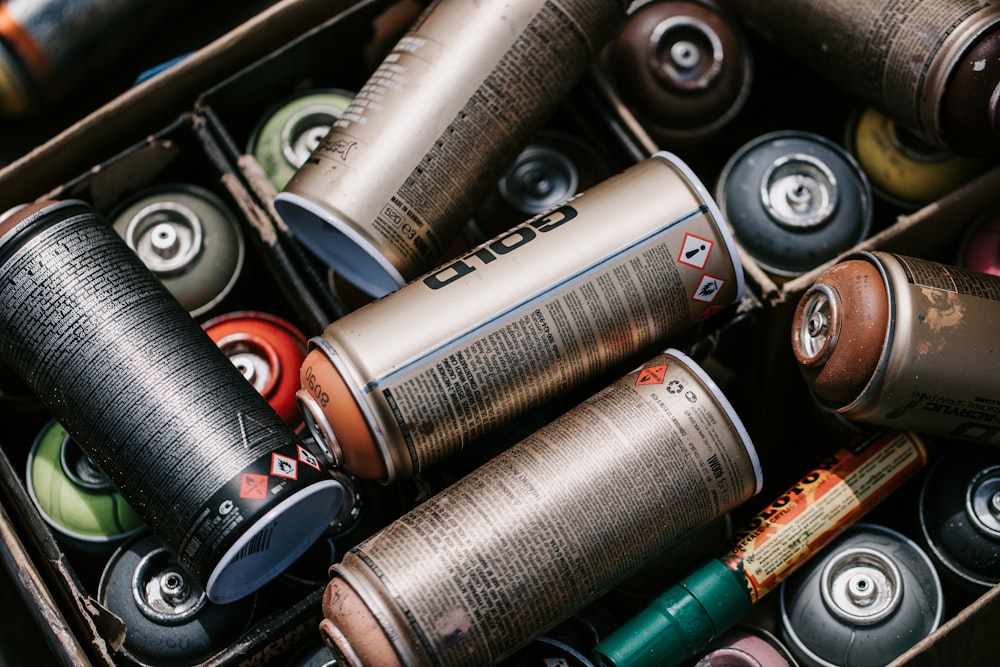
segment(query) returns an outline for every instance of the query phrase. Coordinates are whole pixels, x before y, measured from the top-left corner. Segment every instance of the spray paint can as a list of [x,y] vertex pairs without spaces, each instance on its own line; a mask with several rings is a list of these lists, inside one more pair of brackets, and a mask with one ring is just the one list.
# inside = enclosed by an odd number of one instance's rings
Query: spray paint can
[[804,667],[857,667],[887,664],[940,626],[944,612],[942,587],[932,562],[916,543],[897,531],[881,525],[860,523],[851,527],[821,554],[783,583],[779,592],[781,631],[785,644]]
[[972,446],[947,450],[930,469],[922,484],[918,508],[921,541],[943,575],[964,590],[980,595],[1000,582],[1000,456],[995,448]]
[[256,311],[237,311],[211,318],[202,325],[209,337],[214,341],[251,385],[261,394],[288,425],[297,430],[303,422],[296,397],[299,387],[298,371],[306,355],[308,338],[289,321],[267,313]]
[[912,211],[930,203],[970,181],[985,170],[988,163],[987,159],[960,156],[931,144],[872,107],[859,107],[850,115],[845,132],[844,144],[866,174],[874,194],[901,210]]
[[191,4],[189,0],[152,1],[134,0],[7,0],[0,5],[0,114],[10,117],[22,117],[36,114],[73,91],[126,54],[174,14]]
[[742,527],[726,551],[693,571],[659,596],[656,600],[598,643],[594,651],[606,667],[672,667],[700,654],[710,642],[740,621],[761,598],[773,590],[805,562],[926,465],[929,456],[924,442],[914,433],[887,430],[860,440],[833,454]]
[[300,440],[106,222],[82,201],[36,202],[0,216],[0,354],[156,534],[170,546],[215,603],[223,604],[248,595],[275,577],[318,538],[338,508],[343,491]]
[[578,135],[560,130],[544,129],[536,134],[491,189],[468,222],[466,229],[475,244],[490,240],[526,219],[542,213],[590,188],[611,175],[610,167],[591,145]]
[[726,127],[742,109],[749,95],[753,78],[753,57],[742,26],[712,0],[654,0],[640,3],[630,11],[624,24],[607,51],[608,68],[616,91],[654,139],[663,143],[701,139]]
[[130,663],[143,666],[186,667],[198,664],[237,639],[249,626],[255,611],[257,596],[253,595],[227,604],[213,604],[190,572],[185,569],[165,543],[153,534],[145,533],[122,545],[107,562],[98,587],[98,602],[124,622],[126,629],[121,654]]
[[245,255],[245,239],[238,220],[228,205],[219,197],[207,189],[192,184],[170,183],[145,188],[112,211],[109,217],[114,228],[150,271],[154,273],[194,318],[205,314],[218,304],[231,292],[241,273]]
[[671,154],[658,153],[548,212],[531,219],[389,295],[333,322],[316,338],[302,368],[300,397],[309,429],[333,461],[362,477],[392,479],[409,476],[461,450],[463,446],[629,359],[665,343],[665,339],[741,298],[743,271],[717,208],[692,172]]
[[612,34],[624,14],[626,0],[572,0],[556,3],[543,0],[468,2],[461,0],[438,0],[430,4],[358,92],[349,108],[276,198],[274,207],[295,235],[320,258],[369,295],[382,296],[433,268],[509,161],[549,117]]
[[826,409],[861,422],[914,430],[922,433],[991,444],[1000,444],[1000,403],[995,388],[1000,366],[996,334],[1000,325],[1000,277],[881,251],[852,253],[823,273],[802,295],[796,307],[791,328],[792,348],[803,376],[817,401]]
[[931,144],[938,145],[960,155],[984,155],[1000,151],[1000,126],[995,91],[1000,82],[1000,70],[990,65],[996,61],[1000,6],[978,0],[923,0],[901,3],[891,0],[823,0],[804,3],[797,0],[720,0],[741,22],[795,60],[802,63],[862,103],[882,111],[900,125],[911,129]]
[[354,92],[338,89],[310,89],[291,96],[267,112],[253,131],[247,145],[247,152],[254,157],[276,189],[280,191],[304,163],[326,135],[335,121],[344,113],[354,96]]
[[784,130],[761,135],[746,143],[731,156],[721,171],[716,186],[716,198],[738,242],[765,271],[778,276],[793,277],[809,271],[849,249],[868,236],[873,216],[871,187],[863,170],[845,149],[820,135],[808,131]]
[[350,551],[334,568],[324,598],[320,631],[343,667],[406,665],[478,666],[498,661],[605,593],[689,529],[723,515],[759,491],[762,480],[756,452],[730,404],[700,367],[677,350],[667,349],[425,501]]
[[84,553],[109,555],[118,545],[144,528],[144,523],[106,476],[73,440],[57,421],[49,420],[34,439],[27,459],[26,488],[41,516],[63,542]]
[[958,266],[974,271],[1000,276],[1000,207],[991,207],[974,219],[963,236],[959,246],[956,262]]
[[780,640],[765,628],[746,624],[739,624],[726,631],[707,648],[706,653],[697,660],[693,667],[798,667],[796,660]]

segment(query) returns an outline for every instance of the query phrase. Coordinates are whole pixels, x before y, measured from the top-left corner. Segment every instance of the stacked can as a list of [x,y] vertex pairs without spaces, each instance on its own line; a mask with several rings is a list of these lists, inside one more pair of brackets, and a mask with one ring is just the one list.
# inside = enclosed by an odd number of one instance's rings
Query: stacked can
[[762,481],[757,454],[732,406],[699,366],[677,350],[667,350],[587,399],[429,499],[351,550],[332,570],[333,577],[325,592],[321,631],[340,665],[481,666],[500,660],[605,593],[686,532],[728,512],[759,491]]
[[157,276],[181,304],[195,317],[205,314],[220,303],[232,290],[242,271],[245,253],[245,240],[238,220],[228,205],[211,191],[196,185],[184,183],[168,183],[145,188],[118,206],[109,216],[113,227],[153,274]]
[[413,475],[520,416],[649,351],[739,299],[743,289],[743,271],[717,207],[689,168],[668,153],[658,153],[557,207],[518,226],[389,295],[331,323],[313,343],[301,372],[303,412],[315,438],[333,462],[362,477],[392,480]]
[[802,375],[820,405],[853,420],[989,444],[1000,444],[1000,400],[996,393],[996,379],[1000,373],[1000,358],[996,333],[1000,325],[1000,277],[882,251],[852,253],[824,272],[800,298],[792,323],[791,344]]
[[939,627],[944,615],[943,594],[941,583],[930,559],[913,541],[897,531],[878,524],[859,523],[851,527],[822,553],[782,584],[780,592],[781,614],[781,633],[786,645],[804,667],[864,667],[887,664]]
[[624,0],[573,0],[558,3],[536,0],[514,3],[497,0],[471,3],[460,0],[441,0],[431,3],[359,90],[352,103],[275,200],[275,209],[306,246],[354,285],[373,296],[384,296],[433,267],[513,156],[546,121],[616,29],[628,3]]
[[726,127],[742,109],[750,92],[753,76],[753,57],[741,25],[712,0],[654,0],[639,3],[629,12],[626,22],[608,49],[608,67],[618,93],[655,140],[662,145],[701,139]]
[[82,201],[39,202],[13,209],[0,218],[0,337],[4,361],[19,375],[152,530],[168,544],[213,602],[222,604],[250,595],[277,575],[316,540],[342,502],[343,489],[199,326],[104,220]]

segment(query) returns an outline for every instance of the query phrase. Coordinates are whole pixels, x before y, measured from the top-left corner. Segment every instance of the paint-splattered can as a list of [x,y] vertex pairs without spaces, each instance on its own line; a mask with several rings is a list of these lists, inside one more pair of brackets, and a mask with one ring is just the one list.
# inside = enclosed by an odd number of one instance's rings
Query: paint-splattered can
[[527,219],[570,199],[580,192],[590,188],[611,175],[610,167],[591,145],[579,135],[559,130],[545,129],[539,131],[518,155],[486,196],[467,224],[467,231],[475,244],[490,240]]
[[295,235],[318,256],[359,288],[375,297],[384,295],[433,268],[511,158],[548,119],[615,30],[625,11],[626,0],[572,0],[556,3],[543,0],[467,2],[463,0],[439,0],[430,4],[361,88],[348,108],[275,200],[275,208]]
[[809,131],[785,130],[761,135],[746,143],[731,156],[721,171],[716,186],[716,198],[738,242],[764,270],[777,276],[793,277],[809,271],[850,249],[868,235],[873,217],[871,188],[866,175],[856,161],[844,148],[822,136]]
[[284,100],[274,108],[269,109],[253,131],[248,141],[247,152],[255,158],[276,189],[280,191],[304,163],[326,135],[335,121],[344,113],[354,96],[352,92],[340,89],[311,89],[296,94]]
[[1000,453],[993,447],[968,445],[947,450],[928,472],[921,488],[918,513],[922,542],[944,576],[961,587],[978,595],[1000,582]]
[[1000,207],[993,206],[984,211],[972,221],[962,238],[959,247],[955,264],[964,268],[978,272],[1000,276]]
[[719,211],[695,175],[672,154],[658,153],[557,207],[531,219],[396,291],[331,323],[313,343],[301,372],[303,413],[318,444],[326,448],[332,460],[362,477],[392,479],[413,475],[538,406],[557,398],[618,364],[647,352],[741,297],[743,286],[742,268]]
[[588,398],[413,509],[350,551],[332,570],[333,577],[325,592],[321,632],[343,667],[406,665],[481,666],[501,659],[598,598],[686,532],[730,511],[759,491],[762,478],[756,453],[732,406],[700,367],[677,350],[666,350]]
[[80,448],[57,421],[49,420],[36,436],[28,455],[26,477],[26,487],[29,495],[45,521],[56,531],[57,537],[79,551],[87,553],[104,553],[105,557],[127,538],[144,529],[144,523],[99,467]]
[[107,562],[98,587],[98,602],[124,622],[126,631],[120,654],[130,663],[143,666],[192,665],[200,663],[237,639],[251,625],[258,597],[254,595],[228,604],[214,604],[208,598],[195,577],[181,565],[171,550],[156,535],[145,533],[122,545]]
[[707,648],[705,653],[695,662],[694,667],[798,667],[796,660],[780,640],[768,630],[757,625],[739,624],[725,632]]
[[939,627],[944,617],[943,593],[940,581],[931,561],[918,545],[900,532],[878,524],[860,523],[849,528],[833,543],[782,584],[779,592],[781,633],[784,643],[804,667],[857,667],[887,664]]
[[268,313],[257,311],[236,311],[217,316],[203,323],[203,328],[245,378],[268,402],[289,426],[297,430],[303,422],[296,397],[299,386],[298,372],[307,352],[307,337],[291,322]]
[[997,333],[1000,328],[1000,277],[882,251],[852,253],[828,269],[802,294],[794,314],[791,330],[792,349],[808,386],[822,407],[858,421],[990,444],[1000,444],[1000,400],[996,392],[996,379],[1000,373]]
[[975,158],[956,155],[936,145],[932,145],[872,107],[860,107],[850,115],[845,133],[844,145],[857,161],[867,176],[874,194],[901,210],[911,211],[933,202],[979,175],[988,165],[987,158]]
[[318,538],[338,508],[344,491],[302,442],[103,218],[80,200],[36,202],[0,217],[0,354],[156,534],[176,552],[215,603],[223,604],[249,595],[275,577]]
[[742,26],[712,0],[654,0],[637,3],[608,49],[608,66],[617,92],[654,139],[665,145],[703,138],[727,126],[742,109],[749,95],[753,77],[753,57]]
[[184,183],[170,183],[145,188],[113,210],[109,216],[113,227],[151,272],[155,274],[182,305],[195,317],[205,314],[218,304],[231,292],[241,273],[245,254],[245,239],[238,220],[231,208],[219,196],[200,186]]
[[861,102],[877,108],[903,126],[911,128],[930,142],[959,154],[980,155],[995,153],[1000,147],[1000,100],[995,93],[1000,82],[1000,69],[991,66],[997,56],[1000,6],[978,0],[917,0],[903,3],[893,0],[720,0],[744,25]]

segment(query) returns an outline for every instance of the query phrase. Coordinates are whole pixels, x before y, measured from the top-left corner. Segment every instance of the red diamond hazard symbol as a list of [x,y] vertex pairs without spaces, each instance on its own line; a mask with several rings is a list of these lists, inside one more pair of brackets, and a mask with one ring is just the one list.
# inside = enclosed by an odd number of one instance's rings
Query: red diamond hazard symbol
[[248,499],[263,499],[267,496],[268,477],[264,475],[248,473],[244,473],[241,480],[240,497]]
[[704,269],[712,250],[713,244],[711,240],[696,236],[692,234],[685,234],[681,250],[677,259],[679,263],[685,264],[700,269]]
[[301,445],[297,443],[298,460],[307,465],[317,470],[321,470],[319,459]]
[[667,364],[642,368],[636,381],[636,385],[662,384],[667,370]]
[[271,467],[270,471],[271,475],[294,480],[298,478],[298,462],[294,459],[287,456],[276,453],[272,453]]

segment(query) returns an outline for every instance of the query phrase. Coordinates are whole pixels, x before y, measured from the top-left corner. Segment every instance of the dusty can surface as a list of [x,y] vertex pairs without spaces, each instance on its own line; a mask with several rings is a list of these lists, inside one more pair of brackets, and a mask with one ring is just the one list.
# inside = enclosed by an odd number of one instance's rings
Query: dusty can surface
[[276,198],[275,208],[295,235],[318,256],[353,284],[374,296],[382,296],[434,267],[509,160],[545,122],[615,30],[625,11],[626,0],[528,0],[523,2],[440,0],[431,3],[368,79],[332,129]]
[[978,0],[812,0],[718,0],[751,29],[846,92],[921,135],[927,142],[944,147],[958,154],[991,154],[1000,149],[1000,98],[994,93],[1000,83],[1000,69],[990,66],[997,58],[1000,5]]
[[1000,582],[1000,453],[995,448],[970,446],[966,449],[950,449],[930,468],[921,488],[918,510],[921,541],[943,575],[963,588],[978,595]]
[[1000,328],[1000,277],[882,251],[852,253],[823,273],[801,297],[794,314],[791,330],[792,348],[805,381],[822,407],[858,421],[988,444],[1000,444],[1000,399],[997,395],[996,379],[1000,373],[997,332]]
[[741,298],[743,270],[717,207],[692,172],[671,154],[659,153],[555,208],[516,227],[404,287],[331,323],[313,342],[301,372],[303,413],[319,445],[326,447],[332,460],[362,477],[391,479],[410,475],[461,450],[467,444],[620,363],[665,343],[665,339]]
[[654,138],[662,142],[691,141],[704,137],[725,127],[742,109],[749,95],[753,78],[753,57],[742,26],[712,0],[653,0],[641,3],[629,12],[625,23],[608,49],[608,64],[617,92]]
[[214,602],[222,604],[250,595],[276,576],[321,534],[342,500],[343,489],[199,326],[102,217],[80,200],[34,202],[0,218],[0,354],[156,534],[170,546]]
[[688,531],[728,512],[759,491],[762,478],[756,451],[729,402],[698,365],[678,351],[667,349],[429,499],[351,550],[333,570],[326,594],[321,632],[342,665],[354,667],[367,664],[457,667],[493,664],[602,595]]
[[865,172],[844,148],[815,132],[784,130],[760,135],[741,146],[724,165],[716,184],[716,198],[738,241],[763,269],[776,276],[793,277],[809,271],[853,247],[868,235],[873,217],[871,187]]
[[120,204],[109,216],[113,227],[142,261],[193,316],[203,315],[221,302],[232,290],[241,273],[245,257],[245,239],[239,222],[229,205],[211,191],[196,185],[185,183],[170,183],[147,187]]
[[833,543],[782,584],[779,592],[781,635],[786,645],[804,667],[862,667],[887,664],[939,627],[944,615],[942,586],[932,563],[916,543],[897,531],[878,524],[858,523],[849,528]]
[[153,534],[145,533],[122,545],[107,562],[98,585],[98,601],[109,611],[123,620],[127,628],[121,652],[129,663],[144,666],[185,666],[198,664],[237,639],[250,626],[258,597],[252,596],[226,604],[213,604],[191,573],[183,567],[165,543]]

